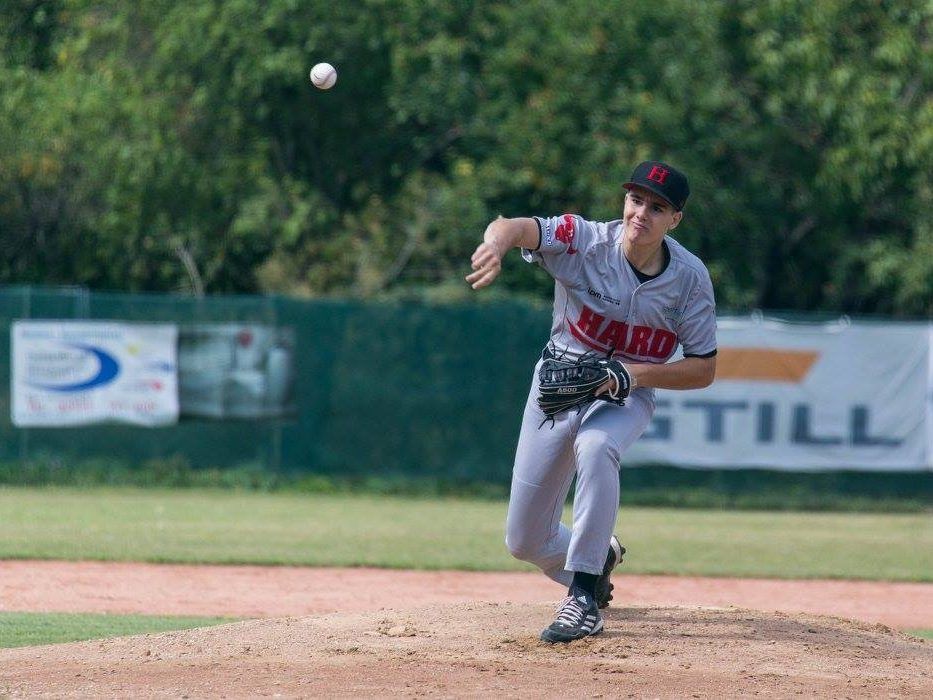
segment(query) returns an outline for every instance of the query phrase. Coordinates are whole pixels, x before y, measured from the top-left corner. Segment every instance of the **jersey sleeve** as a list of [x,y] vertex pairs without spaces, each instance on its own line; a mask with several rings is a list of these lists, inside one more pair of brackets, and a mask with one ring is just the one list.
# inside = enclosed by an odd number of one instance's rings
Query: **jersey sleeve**
[[578,278],[585,252],[592,240],[592,233],[584,219],[576,215],[565,214],[554,217],[533,217],[540,231],[539,246],[536,250],[522,249],[522,258],[531,263],[537,263],[551,274],[556,279],[570,285]]
[[715,303],[713,288],[708,272],[704,269],[702,274],[698,275],[697,280],[690,294],[678,332],[684,356],[709,357],[715,354],[717,349]]

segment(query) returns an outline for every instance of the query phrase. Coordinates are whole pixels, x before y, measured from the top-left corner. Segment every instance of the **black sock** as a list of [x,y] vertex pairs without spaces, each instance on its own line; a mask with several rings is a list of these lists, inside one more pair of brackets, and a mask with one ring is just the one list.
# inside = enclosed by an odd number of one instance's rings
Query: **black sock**
[[591,596],[595,597],[595,588],[598,575],[581,572],[574,572],[573,583],[572,581],[571,587],[576,587],[582,589]]

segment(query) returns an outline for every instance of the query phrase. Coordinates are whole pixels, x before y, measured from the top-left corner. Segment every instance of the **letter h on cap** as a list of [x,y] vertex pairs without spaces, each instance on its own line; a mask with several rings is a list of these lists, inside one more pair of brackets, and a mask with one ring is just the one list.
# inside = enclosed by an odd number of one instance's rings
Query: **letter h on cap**
[[664,184],[669,174],[669,170],[656,165],[651,168],[647,176],[647,179],[657,182],[660,184]]

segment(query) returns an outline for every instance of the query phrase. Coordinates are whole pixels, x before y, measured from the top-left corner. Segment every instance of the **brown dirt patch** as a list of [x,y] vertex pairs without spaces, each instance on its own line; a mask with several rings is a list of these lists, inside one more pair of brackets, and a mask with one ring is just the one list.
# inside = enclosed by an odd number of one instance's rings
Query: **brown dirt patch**
[[720,697],[724,696],[933,697],[933,646],[885,626],[933,628],[933,585],[838,581],[790,581],[617,576],[616,605],[608,610],[604,635],[557,648],[537,641],[537,633],[548,623],[561,590],[536,573],[496,574],[284,567],[213,567],[67,562],[0,562],[0,610],[90,611],[256,616],[265,618],[211,628],[80,643],[0,650],[0,696],[110,697],[397,696],[473,696],[491,693],[507,697]]
[[376,696],[397,695],[539,697],[745,697],[756,695],[791,697],[929,697],[933,691],[933,647],[889,629],[821,616],[770,614],[738,609],[626,607],[610,610],[605,634],[570,645],[553,647],[537,641],[536,632],[550,620],[550,605],[478,603],[414,609],[257,620],[214,628],[0,652],[0,689],[14,697],[48,695],[59,697],[133,697]]

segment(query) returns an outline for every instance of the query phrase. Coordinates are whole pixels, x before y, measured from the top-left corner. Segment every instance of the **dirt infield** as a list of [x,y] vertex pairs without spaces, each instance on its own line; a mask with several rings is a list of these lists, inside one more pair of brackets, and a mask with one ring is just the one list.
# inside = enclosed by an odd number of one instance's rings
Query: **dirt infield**
[[889,626],[933,628],[933,585],[859,582],[777,581],[618,576],[616,600],[608,612],[605,634],[570,645],[553,647],[537,641],[537,633],[548,623],[561,591],[538,574],[495,574],[280,567],[210,567],[48,562],[0,562],[0,610],[93,611],[256,616],[264,618],[211,628],[80,643],[0,650],[0,697],[151,697],[474,696],[490,693],[507,697],[720,697],[724,696],[933,697],[933,645],[893,630]]

